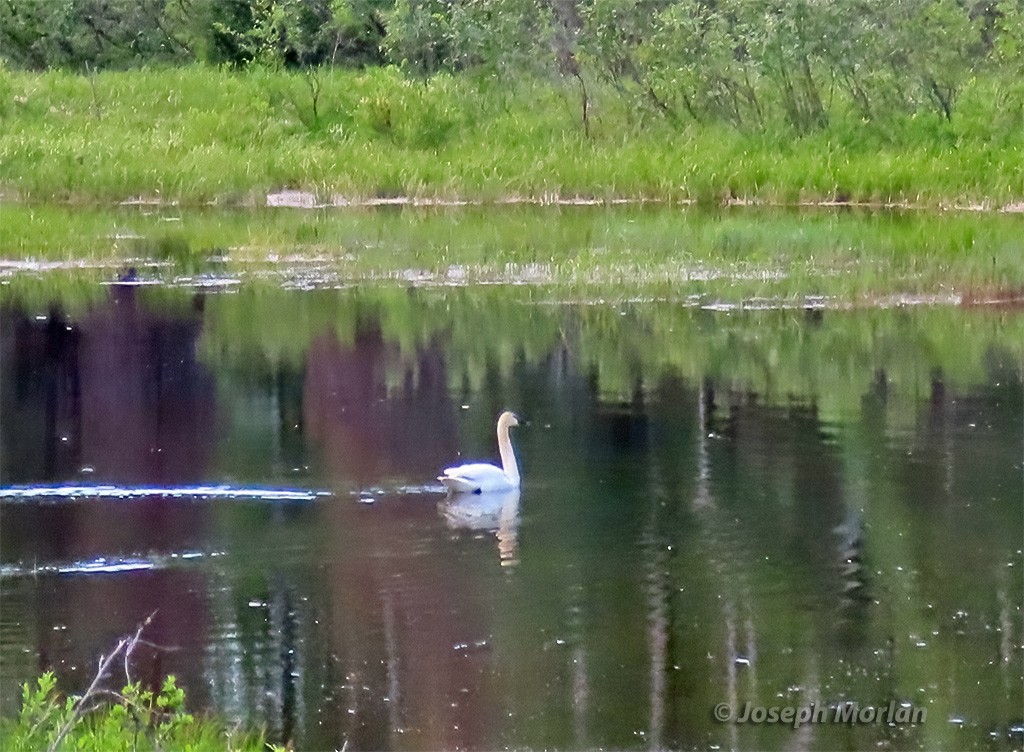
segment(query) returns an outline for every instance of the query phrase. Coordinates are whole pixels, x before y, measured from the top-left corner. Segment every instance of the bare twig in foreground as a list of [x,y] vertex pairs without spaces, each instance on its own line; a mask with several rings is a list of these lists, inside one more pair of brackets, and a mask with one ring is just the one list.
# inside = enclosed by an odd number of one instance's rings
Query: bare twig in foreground
[[114,661],[119,655],[123,654],[127,673],[128,658],[140,642],[142,632],[150,623],[156,614],[155,610],[139,626],[134,635],[123,637],[108,656],[101,656],[97,673],[86,691],[74,704],[71,714],[49,747],[47,752],[56,752],[66,736],[72,729],[83,713],[87,703],[100,692],[99,685]]

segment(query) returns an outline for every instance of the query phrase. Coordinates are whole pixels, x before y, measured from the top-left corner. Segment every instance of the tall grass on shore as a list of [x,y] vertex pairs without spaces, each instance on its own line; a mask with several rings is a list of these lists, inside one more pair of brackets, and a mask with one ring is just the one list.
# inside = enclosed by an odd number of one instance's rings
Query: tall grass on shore
[[[510,197],[642,198],[717,203],[733,198],[792,203],[801,201],[902,202],[927,205],[976,204],[998,207],[1024,199],[1024,135],[1016,109],[1007,110],[993,98],[994,82],[977,77],[964,89],[953,121],[925,113],[866,124],[853,113],[835,117],[827,128],[801,136],[786,128],[754,132],[693,123],[681,127],[625,108],[621,99],[595,85],[588,136],[579,124],[575,89],[568,84],[535,79],[499,83],[488,78],[439,74],[418,82],[391,68],[358,71],[321,69],[306,73],[254,68],[239,72],[196,66],[82,74],[59,71],[36,73],[0,71],[0,197],[33,201],[116,202],[135,196],[187,203],[264,203],[266,193],[290,187],[312,192],[322,200],[398,196],[495,200]],[[308,76],[317,76],[318,97],[314,100]]]

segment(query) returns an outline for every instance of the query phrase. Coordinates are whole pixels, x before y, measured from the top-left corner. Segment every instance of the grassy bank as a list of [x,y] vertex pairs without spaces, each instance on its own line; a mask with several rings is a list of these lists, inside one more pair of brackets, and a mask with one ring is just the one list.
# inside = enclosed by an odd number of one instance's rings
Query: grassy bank
[[621,98],[594,85],[588,136],[580,121],[578,90],[574,85],[532,80],[513,83],[440,74],[424,81],[410,80],[394,69],[322,70],[309,74],[255,68],[240,72],[195,66],[79,75],[58,71],[31,73],[0,70],[0,192],[8,200],[118,203],[135,195],[186,203],[265,203],[267,193],[287,188],[311,191],[321,200],[400,196],[491,201],[511,197],[574,197],[691,200],[717,204],[729,197],[788,203],[826,200],[909,203],[922,205],[979,204],[996,208],[1024,200],[1024,132],[1020,105],[996,98],[992,82],[977,78],[964,88],[952,122],[926,113],[867,124],[853,114],[836,116],[825,129],[801,136],[786,128],[754,132],[693,123],[679,126],[625,107]]
[[650,207],[488,207],[315,210],[118,207],[113,209],[46,205],[7,205],[0,228],[0,298],[47,296],[51,287],[80,287],[85,295],[105,296],[97,281],[110,280],[127,266],[137,266],[145,279],[186,286],[224,278],[304,288],[320,288],[359,283],[418,286],[503,283],[551,289],[558,298],[614,299],[638,295],[734,302],[763,298],[802,304],[808,296],[825,296],[829,306],[896,304],[891,296],[910,295],[942,302],[1019,299],[1024,286],[1024,216],[966,212],[901,212],[840,209],[786,210],[743,207],[724,209]]

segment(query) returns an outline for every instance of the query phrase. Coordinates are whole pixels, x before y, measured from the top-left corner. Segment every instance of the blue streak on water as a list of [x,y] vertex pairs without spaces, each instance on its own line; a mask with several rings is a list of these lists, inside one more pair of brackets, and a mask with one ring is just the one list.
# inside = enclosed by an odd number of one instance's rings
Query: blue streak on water
[[236,487],[225,485],[210,485],[171,487],[124,487],[113,485],[64,485],[60,486],[25,486],[0,488],[0,500],[33,500],[37,499],[52,500],[60,499],[73,500],[84,498],[104,498],[127,499],[158,496],[172,498],[199,499],[250,499],[272,501],[311,501],[320,496],[329,496],[330,492],[321,490],[251,487]]
[[0,566],[0,579],[7,578],[29,576],[97,574],[110,574],[167,569],[181,562],[206,559],[223,556],[222,552],[185,551],[180,553],[149,557],[130,556],[124,557],[107,557],[103,556],[77,561],[26,565],[14,564]]

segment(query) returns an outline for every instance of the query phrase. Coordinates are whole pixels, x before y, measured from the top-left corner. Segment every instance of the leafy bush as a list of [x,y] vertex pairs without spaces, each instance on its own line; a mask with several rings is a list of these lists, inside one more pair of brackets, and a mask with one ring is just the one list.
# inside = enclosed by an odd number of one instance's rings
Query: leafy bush
[[5,720],[0,726],[0,746],[9,752],[34,752],[41,750],[73,749],[82,752],[135,752],[139,750],[181,749],[199,752],[224,749],[241,750],[273,749],[258,735],[236,733],[217,721],[197,718],[185,711],[185,693],[176,683],[175,676],[168,676],[158,692],[145,688],[138,682],[127,683],[119,692],[105,692],[79,697],[61,697],[53,672],[46,672],[35,681],[23,684],[21,709],[17,718]]
[[[239,67],[302,68],[393,66],[413,78],[470,71],[492,78],[511,91],[519,79],[571,79],[582,95],[584,132],[590,135],[591,109],[601,108],[590,96],[598,79],[611,84],[626,107],[657,113],[678,129],[692,122],[726,124],[748,131],[786,126],[800,135],[822,130],[852,110],[860,119],[885,123],[913,114],[933,113],[949,122],[959,116],[961,96],[978,74],[1000,81],[1000,108],[1020,111],[1024,14],[1019,0],[989,0],[983,3],[943,0],[819,2],[810,0],[561,0],[549,3],[515,0],[190,0],[186,3],[161,0],[10,0],[0,4],[0,57],[15,67],[87,70],[192,62]],[[405,143],[432,147],[446,141],[449,119],[446,113],[427,111],[422,134],[398,136]],[[296,112],[311,130],[320,130],[318,76],[306,80],[309,93],[298,94]],[[376,100],[369,115],[374,130],[396,137],[400,102]]]
[[[109,654],[100,657],[96,674],[83,695],[63,697],[58,690],[56,677],[48,671],[34,681],[22,685],[22,704],[18,718],[0,721],[0,747],[8,752],[26,752],[45,749],[49,752],[70,748],[80,752],[131,752],[172,749],[199,752],[222,749],[243,750],[279,749],[264,743],[262,736],[237,732],[212,719],[198,719],[185,711],[185,693],[177,684],[174,675],[166,676],[158,692],[137,682],[133,682],[128,674],[131,656],[141,640],[142,633],[155,617],[155,611],[139,626],[134,635],[122,637]],[[117,659],[123,659],[126,683],[119,692],[102,688],[112,667]]]

